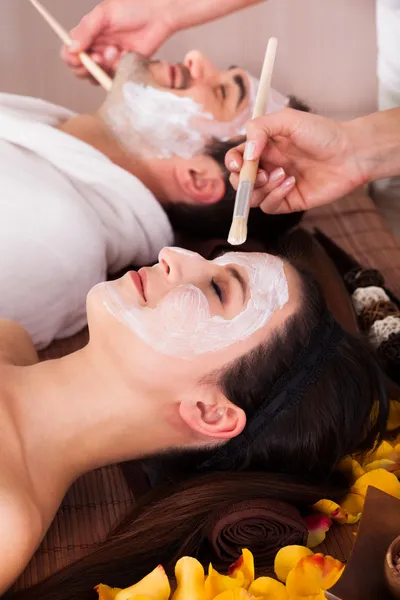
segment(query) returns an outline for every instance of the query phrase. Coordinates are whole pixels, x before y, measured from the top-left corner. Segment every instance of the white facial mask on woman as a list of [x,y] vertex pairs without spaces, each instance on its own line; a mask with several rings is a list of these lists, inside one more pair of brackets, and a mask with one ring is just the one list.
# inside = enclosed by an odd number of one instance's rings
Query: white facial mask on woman
[[[202,290],[191,284],[185,284],[177,287],[166,295],[155,308],[128,306],[112,283],[99,284],[105,286],[104,303],[109,312],[121,322],[131,328],[137,336],[157,351],[164,354],[187,359],[209,352],[215,352],[247,338],[265,325],[275,312],[283,307],[288,300],[288,286],[283,263],[278,257],[259,253],[229,253],[212,261],[219,266],[236,265],[244,268],[248,278],[249,299],[244,309],[231,320],[211,314],[208,301]],[[190,253],[194,260],[204,260],[198,254]],[[171,249],[181,253],[182,249]],[[189,255],[188,250],[182,252]]]

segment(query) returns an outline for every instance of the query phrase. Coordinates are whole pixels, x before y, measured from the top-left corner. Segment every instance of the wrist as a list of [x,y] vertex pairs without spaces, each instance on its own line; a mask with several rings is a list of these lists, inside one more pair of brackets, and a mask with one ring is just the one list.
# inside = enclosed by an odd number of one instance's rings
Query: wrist
[[352,153],[350,162],[356,164],[361,176],[362,183],[368,183],[380,179],[400,175],[400,109],[393,109],[387,111],[377,112],[344,124],[349,136]]

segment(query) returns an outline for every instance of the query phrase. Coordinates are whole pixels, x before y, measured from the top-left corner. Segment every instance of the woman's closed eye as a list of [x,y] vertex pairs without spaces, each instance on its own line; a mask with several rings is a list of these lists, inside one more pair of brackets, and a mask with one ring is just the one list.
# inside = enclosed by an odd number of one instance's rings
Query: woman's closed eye
[[223,303],[223,293],[221,287],[216,283],[214,279],[212,279],[211,282],[211,287],[212,287],[214,292],[218,297],[222,305]]

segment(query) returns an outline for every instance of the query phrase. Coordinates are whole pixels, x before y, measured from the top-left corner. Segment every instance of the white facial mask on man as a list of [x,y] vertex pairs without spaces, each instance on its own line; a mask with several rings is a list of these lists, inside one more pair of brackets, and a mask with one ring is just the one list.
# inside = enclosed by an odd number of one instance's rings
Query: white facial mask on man
[[[283,307],[288,300],[288,286],[283,263],[278,257],[259,253],[229,253],[212,261],[219,266],[234,265],[243,267],[248,279],[249,299],[245,307],[238,315],[231,319],[211,314],[208,301],[204,293],[193,284],[184,284],[177,287],[166,295],[155,308],[128,306],[112,283],[99,284],[105,286],[104,303],[109,312],[121,322],[131,328],[140,339],[160,353],[186,359],[190,359],[205,353],[218,351],[247,338],[265,325],[275,312]],[[198,254],[190,253],[194,260],[204,260]],[[189,253],[180,249],[171,249],[178,252]]]

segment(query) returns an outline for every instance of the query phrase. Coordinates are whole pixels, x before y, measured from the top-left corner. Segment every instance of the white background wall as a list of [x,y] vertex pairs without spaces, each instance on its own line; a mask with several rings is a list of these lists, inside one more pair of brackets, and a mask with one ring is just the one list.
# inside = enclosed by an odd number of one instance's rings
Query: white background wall
[[[258,74],[268,36],[275,35],[280,40],[274,82],[275,87],[284,93],[294,93],[308,101],[319,111],[336,115],[354,115],[370,112],[376,108],[376,74],[375,0],[271,0],[224,19],[177,35],[167,43],[160,53],[164,57],[178,62],[187,50],[197,48],[207,52],[221,67],[239,63]],[[96,107],[102,97],[101,91],[75,80],[59,59],[59,42],[26,0],[0,0],[0,90],[4,91],[39,96],[81,111]],[[97,0],[41,0],[66,27],[70,28],[95,4]]]

